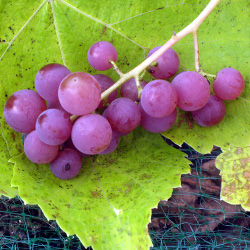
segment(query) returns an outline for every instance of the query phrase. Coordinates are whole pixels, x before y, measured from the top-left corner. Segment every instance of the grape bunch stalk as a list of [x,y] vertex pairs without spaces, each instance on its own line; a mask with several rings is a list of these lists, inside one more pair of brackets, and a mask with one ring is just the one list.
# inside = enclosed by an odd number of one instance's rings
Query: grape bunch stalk
[[[244,88],[244,79],[238,70],[231,68],[225,68],[218,72],[213,83],[213,94],[211,94],[209,83],[206,78],[207,74],[200,70],[198,61],[197,29],[205,18],[220,1],[212,0],[200,15],[186,28],[172,37],[165,45],[153,48],[148,54],[147,59],[134,69],[124,75],[116,64],[118,56],[115,47],[107,41],[100,41],[92,45],[88,50],[87,57],[90,64],[95,70],[104,71],[112,68],[119,74],[120,78],[116,83],[109,77],[103,74],[91,75],[85,72],[72,72],[65,66],[55,63],[46,65],[39,70],[35,77],[35,87],[37,91],[29,90],[20,90],[10,96],[5,105],[4,110],[5,120],[12,129],[23,134],[24,138],[24,151],[29,160],[37,164],[43,164],[50,163],[50,167],[53,174],[60,179],[70,179],[76,176],[80,172],[83,158],[98,154],[102,155],[112,153],[117,147],[121,137],[126,135],[141,125],[145,130],[155,133],[161,133],[171,128],[175,122],[179,108],[192,114],[193,118],[200,126],[207,127],[214,126],[221,122],[225,115],[226,110],[223,100],[233,100],[241,94]],[[186,71],[176,75],[180,64],[178,54],[170,47],[184,36],[191,33],[194,37],[195,43],[195,64],[196,72]],[[154,79],[148,83],[142,78],[142,74],[146,69]],[[119,98],[117,98],[117,90],[121,85]],[[167,80],[174,76],[172,83]]]

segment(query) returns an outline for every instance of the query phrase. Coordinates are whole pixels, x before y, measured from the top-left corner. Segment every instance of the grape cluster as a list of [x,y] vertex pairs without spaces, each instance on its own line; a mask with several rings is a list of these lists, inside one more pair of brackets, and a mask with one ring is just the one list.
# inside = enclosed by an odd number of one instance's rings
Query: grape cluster
[[[118,145],[121,136],[126,135],[140,125],[145,129],[154,133],[160,133],[172,127],[177,117],[177,108],[191,112],[194,119],[199,125],[207,127],[216,125],[222,120],[225,114],[225,106],[222,100],[231,100],[237,98],[244,89],[244,80],[242,76],[237,70],[230,68],[225,68],[218,73],[213,85],[215,95],[211,95],[209,83],[206,78],[196,72],[186,71],[177,75],[170,84],[167,80],[177,73],[179,66],[179,58],[176,52],[170,48],[148,68],[148,72],[156,79],[148,83],[141,78],[139,84],[143,90],[140,97],[134,77],[123,84],[120,90],[121,97],[117,98],[117,90],[112,92],[107,99],[101,100],[101,94],[115,83],[110,77],[102,74],[92,75],[82,72],[75,72],[71,73],[69,69],[62,65],[56,63],[47,65],[40,69],[35,78],[35,87],[37,91],[29,90],[20,90],[10,96],[5,105],[4,112],[5,119],[11,128],[24,134],[24,151],[29,160],[38,164],[50,163],[50,167],[54,175],[61,179],[69,179],[75,177],[81,169],[83,157],[99,154],[107,154],[113,152]],[[103,71],[112,68],[117,60],[117,52],[113,45],[104,41],[100,41],[91,46],[87,55],[90,65],[97,70]],[[149,52],[149,56],[161,47],[157,47]]]

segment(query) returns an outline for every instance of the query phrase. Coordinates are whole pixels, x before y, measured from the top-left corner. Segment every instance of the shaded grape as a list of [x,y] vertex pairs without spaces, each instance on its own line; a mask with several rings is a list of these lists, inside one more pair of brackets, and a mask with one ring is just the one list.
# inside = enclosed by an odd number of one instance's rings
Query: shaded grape
[[6,121],[10,127],[14,130],[18,132],[25,133],[29,133],[35,129],[36,120],[41,113],[47,109],[46,103],[35,91],[31,90],[20,90],[11,95],[8,99],[5,105],[4,110],[4,116]]
[[29,133],[24,142],[24,151],[28,159],[33,162],[39,164],[43,164],[48,163],[54,160],[57,155],[59,150],[59,146],[57,145],[50,145],[46,144],[39,139],[35,130],[30,133]]
[[57,156],[50,164],[50,168],[52,172],[57,178],[65,180],[67,179],[71,179],[77,176],[81,169],[82,165],[82,160],[80,154],[76,150],[69,148],[68,148],[61,151],[59,152]]
[[55,63],[51,64],[46,65],[39,70],[35,78],[35,86],[38,93],[42,98],[46,100],[51,102],[55,102],[58,101],[58,89],[61,82],[65,77],[71,73],[69,69],[63,65]]
[[196,111],[194,111],[193,110],[192,115],[197,124],[204,127],[209,127],[214,126],[220,123],[223,119],[225,115],[226,109],[223,100],[217,97],[218,96],[211,95],[209,99],[209,100],[204,107]]

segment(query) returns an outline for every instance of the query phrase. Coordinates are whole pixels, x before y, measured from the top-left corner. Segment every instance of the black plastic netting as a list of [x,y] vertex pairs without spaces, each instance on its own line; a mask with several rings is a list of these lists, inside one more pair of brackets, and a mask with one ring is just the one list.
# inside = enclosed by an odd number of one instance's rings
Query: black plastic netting
[[[157,209],[153,209],[151,222],[148,226],[149,232],[154,246],[151,250],[160,249],[250,249],[250,213],[246,213],[240,205],[232,205],[220,200],[220,194],[221,178],[214,164],[217,156],[221,153],[220,149],[215,147],[211,153],[204,155],[200,154],[185,144],[180,148],[167,140],[168,143],[188,154],[188,159],[192,161],[191,174],[186,174],[182,176],[182,187],[174,189],[172,196],[169,200],[160,202]],[[64,249],[85,249],[76,236],[72,236],[68,237],[59,227],[55,221],[47,221],[39,207],[31,205],[25,205],[20,198],[10,199],[3,197],[0,201],[0,243],[1,249],[51,249],[55,250]]]

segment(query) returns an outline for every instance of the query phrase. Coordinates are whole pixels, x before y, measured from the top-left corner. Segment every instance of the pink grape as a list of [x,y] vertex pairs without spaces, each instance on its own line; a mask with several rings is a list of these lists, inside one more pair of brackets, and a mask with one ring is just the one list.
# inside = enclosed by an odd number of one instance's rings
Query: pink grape
[[[114,81],[109,77],[105,75],[101,74],[97,74],[92,76],[96,79],[100,86],[101,90],[101,92],[103,92],[109,88],[114,84]],[[114,90],[108,97],[108,101],[109,105],[113,100],[115,100],[117,96],[117,90]],[[100,109],[105,108],[103,101],[101,101],[98,107]]]
[[141,103],[138,104],[141,112],[141,120],[140,125],[146,130],[153,133],[161,133],[171,128],[175,122],[176,121],[177,113],[176,108],[170,115],[160,118],[152,117],[147,114],[143,109],[141,105]]
[[115,100],[111,103],[107,110],[107,118],[113,130],[117,131],[118,132],[126,133],[131,131],[135,129],[139,124],[141,119],[141,116],[139,108],[131,99],[122,97]]
[[[178,71],[179,65],[179,58],[177,53],[171,48],[170,48],[162,55],[156,60],[157,64],[158,65],[150,67],[149,72],[152,76],[158,79],[167,79],[171,77]],[[162,47],[160,46],[154,48],[148,53],[147,58],[150,56],[160,48]]]
[[76,148],[81,152],[85,154],[91,155],[100,153],[106,149],[109,145],[111,141],[112,137],[112,131],[111,127],[109,123],[105,118],[100,115],[94,114],[90,114],[81,117],[74,123],[71,136],[72,141]]
[[52,172],[57,178],[65,180],[67,179],[71,179],[77,176],[81,169],[82,165],[82,160],[80,155],[79,152],[73,149],[68,148],[61,151],[59,152],[57,156],[50,164],[50,168]]
[[231,68],[224,68],[217,73],[217,76],[213,83],[213,88],[215,95],[224,100],[232,100],[238,97],[242,92],[244,88],[244,79],[240,72],[235,69]]
[[45,143],[51,145],[59,145],[63,143],[70,137],[72,128],[72,123],[69,116],[64,112],[58,109],[48,109],[39,115],[39,116],[36,123],[36,128],[37,134],[40,140],[41,140]]
[[67,114],[67,115],[71,116],[71,114],[64,109],[61,105],[59,101],[59,100],[55,102],[52,102],[48,101],[47,106],[48,109],[57,109],[61,110]]
[[[121,96],[124,97],[128,98],[134,101],[136,101],[138,98],[138,92],[135,80],[134,78],[131,78],[122,85],[120,92]],[[140,81],[140,85],[142,88],[142,89],[146,86],[147,82],[145,80],[141,80],[143,81]]]
[[57,155],[59,150],[59,146],[57,145],[50,145],[46,144],[39,139],[35,130],[34,130],[27,136],[24,142],[24,151],[28,159],[33,162],[37,164],[43,164],[48,163],[54,160]]
[[203,76],[196,72],[188,71],[186,71],[179,74],[173,79],[172,84],[173,88],[176,90],[178,97],[178,101],[177,106],[181,109],[187,111],[193,111],[197,110],[201,108],[208,102],[210,95],[210,87],[208,82]]
[[55,63],[51,64],[49,64],[40,69],[37,74],[35,78],[35,86],[38,93],[42,98],[46,100],[51,102],[55,102],[58,101],[58,89],[61,82],[65,77],[71,73],[69,69],[63,65]]
[[112,68],[112,64],[109,61],[111,60],[115,62],[117,61],[117,52],[115,48],[111,43],[105,41],[101,41],[92,45],[89,50],[87,55],[88,59],[89,62],[92,67],[97,70],[104,71],[109,69]]
[[10,127],[14,130],[18,132],[25,133],[29,133],[34,130],[35,130],[35,126],[37,118],[41,113],[47,109],[46,103],[35,91],[31,90],[20,90],[11,95],[8,99],[5,105],[4,110],[4,116],[6,121]]
[[114,151],[117,147],[119,143],[120,139],[120,137],[119,133],[113,130],[112,133],[112,137],[111,141],[109,145],[105,150],[98,154],[104,155],[108,154]]
[[175,109],[177,104],[177,100],[178,100],[176,91],[168,81],[162,80],[154,80],[146,85],[143,90],[142,92],[141,99],[141,103],[142,107],[147,114],[153,117],[160,118],[170,115],[174,110]]
[[209,127],[214,126],[220,123],[223,119],[225,115],[226,109],[223,100],[222,100],[216,96],[212,95],[211,95],[208,102],[207,102],[205,106],[198,110],[192,112],[192,115],[195,121],[201,126],[205,127]]
[[101,100],[101,90],[100,86],[97,81],[94,77],[86,73],[80,72],[75,72],[67,76],[60,84],[58,94],[60,103],[65,110],[71,114],[78,115],[85,115],[90,113],[94,111],[98,106]]

